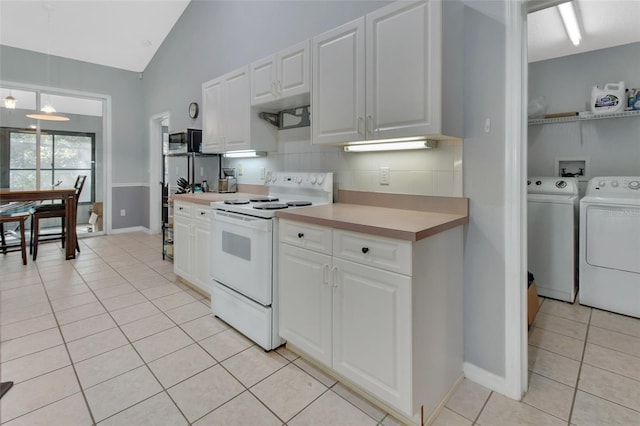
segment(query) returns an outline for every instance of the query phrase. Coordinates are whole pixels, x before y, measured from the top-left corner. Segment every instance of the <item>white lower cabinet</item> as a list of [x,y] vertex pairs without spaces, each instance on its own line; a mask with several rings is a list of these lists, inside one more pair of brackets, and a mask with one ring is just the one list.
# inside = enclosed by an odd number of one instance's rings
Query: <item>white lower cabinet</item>
[[[407,419],[420,423],[420,408],[424,406],[425,422],[462,376],[462,228],[458,227],[414,243],[407,241],[374,236],[280,219],[280,334],[292,348],[313,359]],[[310,235],[313,241],[305,241]]]
[[211,282],[209,270],[211,235],[210,212],[208,206],[204,205],[176,201],[174,212],[174,273],[209,296],[211,292]]

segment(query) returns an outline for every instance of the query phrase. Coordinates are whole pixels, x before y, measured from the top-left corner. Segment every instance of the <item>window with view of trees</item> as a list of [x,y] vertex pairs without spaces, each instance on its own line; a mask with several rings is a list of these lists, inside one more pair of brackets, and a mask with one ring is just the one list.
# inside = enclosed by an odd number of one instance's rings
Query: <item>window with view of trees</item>
[[79,202],[94,202],[95,152],[95,134],[85,133],[46,131],[42,131],[40,137],[40,165],[37,164],[37,134],[33,131],[18,129],[2,128],[1,137],[2,146],[0,158],[0,162],[3,171],[0,175],[0,187],[15,189],[37,189],[37,177],[39,173],[40,189],[45,189],[54,187],[73,188],[77,175],[86,175],[87,178]]

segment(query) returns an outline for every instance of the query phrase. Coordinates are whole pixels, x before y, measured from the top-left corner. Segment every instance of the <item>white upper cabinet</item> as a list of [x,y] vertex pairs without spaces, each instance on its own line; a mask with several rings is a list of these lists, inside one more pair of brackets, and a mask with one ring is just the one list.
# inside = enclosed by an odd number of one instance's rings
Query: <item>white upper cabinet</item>
[[312,97],[312,143],[331,144],[364,139],[365,92],[365,18],[360,18],[313,38],[312,44],[313,72]]
[[271,103],[280,99],[284,99],[310,93],[310,41],[306,40],[261,60],[256,61],[250,65],[251,89],[251,105],[261,105]]
[[[443,124],[443,65],[442,3],[438,1],[419,1],[415,2],[396,2],[373,12],[361,19],[342,26],[314,38],[312,43],[313,57],[312,114],[312,142],[319,144],[339,144],[348,142],[416,136],[443,137],[461,137],[461,134],[453,134]],[[459,53],[455,46],[450,53],[455,56]],[[448,59],[445,64],[454,63]]]
[[253,150],[271,151],[276,149],[276,140],[275,129],[265,121],[260,119],[257,112],[252,111],[250,105],[249,67],[245,66],[241,68],[217,78],[203,84],[203,153],[221,153],[240,150]]

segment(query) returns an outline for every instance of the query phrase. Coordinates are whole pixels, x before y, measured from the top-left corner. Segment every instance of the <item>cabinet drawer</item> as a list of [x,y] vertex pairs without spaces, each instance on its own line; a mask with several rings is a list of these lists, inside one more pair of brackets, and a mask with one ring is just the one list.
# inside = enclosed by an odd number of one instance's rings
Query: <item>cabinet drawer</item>
[[279,220],[279,241],[285,243],[326,254],[331,254],[332,250],[332,232],[331,228],[294,221]]
[[208,207],[195,207],[194,215],[193,217],[198,220],[201,220],[209,222],[211,217],[211,209]]
[[411,275],[412,261],[412,251],[411,242],[339,230],[334,230],[333,235],[333,255],[340,258],[406,275]]
[[175,216],[190,217],[191,217],[191,214],[192,208],[191,204],[181,202],[177,202],[175,203],[174,214]]

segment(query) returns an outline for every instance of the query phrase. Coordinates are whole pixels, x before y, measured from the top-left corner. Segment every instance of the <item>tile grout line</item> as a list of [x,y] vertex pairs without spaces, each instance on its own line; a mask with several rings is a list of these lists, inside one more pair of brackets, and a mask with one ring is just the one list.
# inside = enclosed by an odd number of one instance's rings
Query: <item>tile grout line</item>
[[[60,335],[62,340],[73,371],[79,388],[81,393],[93,425],[97,423],[93,414],[91,410],[84,390],[81,383],[77,372],[76,367],[61,329],[59,321],[50,298],[45,284],[41,274],[38,266],[37,261],[34,261],[37,270],[41,280],[44,290],[48,300]],[[74,272],[75,270],[75,265],[72,265]]]
[[593,313],[593,309],[590,309],[589,314],[589,319],[586,330],[584,343],[577,376],[570,408],[569,415],[567,422],[568,425],[571,425],[571,420],[573,416],[573,412],[575,407],[575,403],[578,391],[580,379],[582,368],[584,361],[591,323]]

